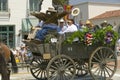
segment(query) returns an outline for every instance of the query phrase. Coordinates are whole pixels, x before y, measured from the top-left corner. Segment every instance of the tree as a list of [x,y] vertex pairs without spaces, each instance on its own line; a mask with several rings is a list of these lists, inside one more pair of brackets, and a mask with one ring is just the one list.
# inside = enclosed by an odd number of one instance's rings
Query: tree
[[69,0],[53,0],[53,4],[55,5],[59,5],[63,6],[68,4],[69,2]]

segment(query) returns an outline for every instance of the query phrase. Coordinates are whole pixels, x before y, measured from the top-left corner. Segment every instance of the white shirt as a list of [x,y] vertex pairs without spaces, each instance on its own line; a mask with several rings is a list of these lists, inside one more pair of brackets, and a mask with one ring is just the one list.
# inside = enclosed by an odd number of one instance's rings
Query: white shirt
[[61,31],[58,32],[60,33],[64,32],[67,28],[66,26],[65,26],[63,26],[61,30]]
[[[59,33],[62,34],[69,32],[73,32],[78,31],[77,26],[73,24],[71,25],[69,27],[69,24],[66,30],[62,32]],[[76,38],[72,41],[78,41],[80,39]]]
[[70,32],[74,32],[78,30],[76,25],[72,24],[72,25],[69,26],[69,24],[66,30],[64,31],[63,32],[63,33]]
[[63,32],[68,28],[66,26],[63,26],[62,30]]
[[17,53],[17,51],[16,50],[12,50],[13,54],[16,55]]

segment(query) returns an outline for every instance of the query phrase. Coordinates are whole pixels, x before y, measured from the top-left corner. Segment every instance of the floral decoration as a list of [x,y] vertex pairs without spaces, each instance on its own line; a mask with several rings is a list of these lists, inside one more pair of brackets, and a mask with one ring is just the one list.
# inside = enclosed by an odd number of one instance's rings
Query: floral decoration
[[105,44],[110,44],[112,41],[114,36],[112,32],[107,32],[105,36]]
[[89,32],[85,34],[85,36],[84,41],[87,46],[92,45],[93,41],[93,37],[92,33],[89,33]]
[[111,26],[107,26],[106,28],[102,28],[97,30],[98,31],[92,32],[88,30],[90,29],[84,29],[83,31],[79,31],[72,33],[73,34],[64,41],[66,43],[72,43],[75,37],[76,39],[76,37],[79,38],[79,42],[83,42],[84,44],[88,46],[92,45],[96,43],[100,43],[102,45],[109,45],[110,46],[115,45],[116,42],[118,38],[118,33],[113,30]]

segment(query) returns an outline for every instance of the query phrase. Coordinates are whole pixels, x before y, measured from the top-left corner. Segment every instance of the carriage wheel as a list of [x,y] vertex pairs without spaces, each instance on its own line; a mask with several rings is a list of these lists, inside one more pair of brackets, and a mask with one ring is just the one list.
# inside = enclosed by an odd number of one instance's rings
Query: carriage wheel
[[51,59],[47,67],[47,72],[48,80],[73,80],[74,76],[75,76],[75,72],[76,68],[74,62],[70,57],[63,55],[59,55]]
[[37,79],[40,80],[46,80],[47,78],[46,69],[48,62],[47,60],[44,60],[39,56],[35,57],[34,57],[31,62],[30,67],[31,74]]
[[91,55],[90,59],[89,60],[89,69],[90,73],[94,80],[99,80],[97,79],[104,80],[110,80],[111,78],[114,74],[117,68],[117,58],[115,54],[112,49],[105,47],[98,47]]
[[76,76],[78,77],[82,77],[87,75],[88,73],[88,65],[83,61],[81,61],[77,62],[79,61],[75,62],[76,70]]

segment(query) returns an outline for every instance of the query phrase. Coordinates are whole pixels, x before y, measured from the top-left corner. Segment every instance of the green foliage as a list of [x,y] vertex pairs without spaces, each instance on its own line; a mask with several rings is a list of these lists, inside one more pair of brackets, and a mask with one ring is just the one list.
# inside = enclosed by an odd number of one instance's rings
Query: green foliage
[[[70,43],[71,44],[76,37],[79,38],[80,43],[81,42],[85,42],[85,34],[87,33],[91,33],[93,37],[92,42],[92,44],[99,43],[103,45],[107,45],[111,46],[115,44],[117,39],[118,39],[118,33],[114,31],[113,31],[111,26],[107,26],[107,27],[103,29],[103,28],[100,29],[94,32],[89,31],[88,27],[87,29],[86,27],[83,31],[79,31],[75,32],[64,41],[64,43]],[[110,40],[113,40],[109,43],[107,43],[105,39],[106,39],[106,35],[109,31],[112,35],[112,39]]]
[[[107,26],[107,27],[103,29],[98,29],[100,30],[96,31],[94,38],[95,37],[96,42],[99,42],[103,44],[104,45],[114,45],[115,44],[117,39],[118,39],[118,33],[113,30],[112,27],[113,26]],[[108,32],[112,33],[112,40],[110,44],[106,44],[105,41],[105,37]]]
[[57,5],[63,5],[61,6],[67,5],[69,0],[53,0],[53,3]]
[[63,42],[66,43],[72,43],[75,37],[76,39],[76,37],[79,38],[80,41],[83,41],[84,33],[85,32],[78,31],[76,33],[75,31],[72,35],[71,33],[71,36],[67,37],[65,41]]
[[[83,31],[77,31],[73,33],[72,32],[70,36],[67,36],[66,41],[65,39],[64,44],[70,43],[71,44],[76,37],[80,40],[79,41],[83,42],[84,40],[84,36],[87,31],[88,33],[88,28],[84,28]],[[67,34],[68,34],[68,33],[67,32]]]
[[60,0],[63,5],[64,3],[64,5],[68,3],[69,0]]

